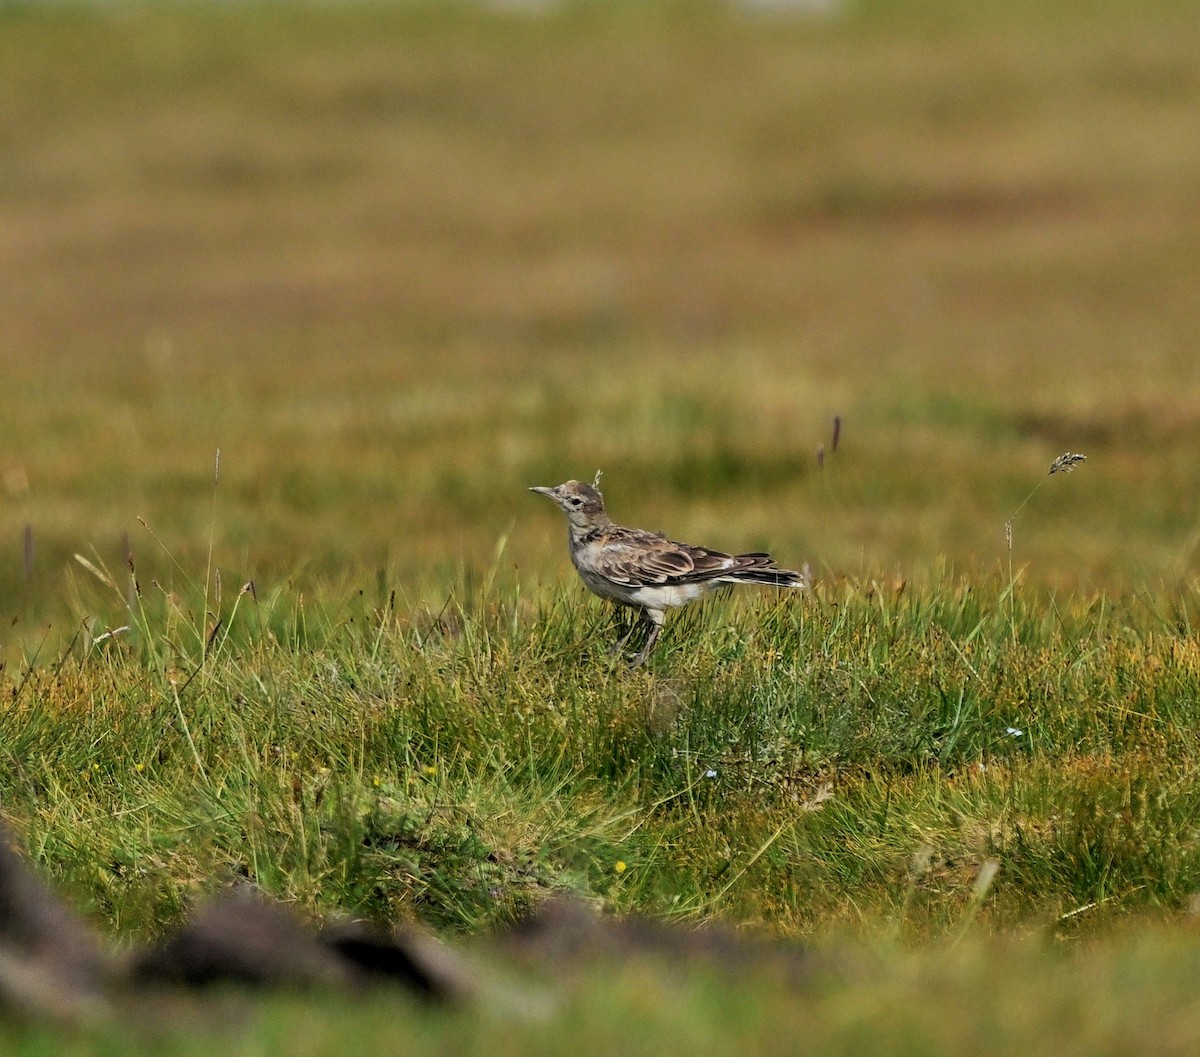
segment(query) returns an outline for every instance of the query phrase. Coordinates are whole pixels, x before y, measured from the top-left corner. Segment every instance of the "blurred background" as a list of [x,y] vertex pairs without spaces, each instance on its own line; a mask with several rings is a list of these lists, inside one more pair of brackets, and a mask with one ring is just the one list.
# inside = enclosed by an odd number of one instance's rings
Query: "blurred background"
[[[1200,23],[1189,0],[811,0],[807,3],[113,3],[0,3],[0,619],[25,627],[86,612],[92,578],[73,554],[119,572],[131,553],[143,578],[204,577],[210,551],[227,584],[388,583],[413,599],[436,594],[464,571],[492,570],[530,590],[570,577],[560,515],[524,489],[601,470],[615,518],[723,549],[765,549],[820,576],[937,582],[948,575],[1008,575],[1005,522],[1014,514],[1011,563],[1029,582],[1072,591],[1180,590],[1196,576],[1200,449]],[[1070,449],[1089,457],[1073,475],[1045,478],[1052,459]]]

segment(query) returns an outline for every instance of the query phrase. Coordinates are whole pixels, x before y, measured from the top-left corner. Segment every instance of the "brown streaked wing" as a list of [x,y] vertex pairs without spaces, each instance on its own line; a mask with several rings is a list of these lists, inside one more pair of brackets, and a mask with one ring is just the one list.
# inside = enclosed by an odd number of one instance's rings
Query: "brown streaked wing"
[[713,578],[737,567],[733,558],[724,553],[678,543],[647,534],[638,538],[611,542],[599,558],[600,571],[614,581],[632,586],[695,582]]

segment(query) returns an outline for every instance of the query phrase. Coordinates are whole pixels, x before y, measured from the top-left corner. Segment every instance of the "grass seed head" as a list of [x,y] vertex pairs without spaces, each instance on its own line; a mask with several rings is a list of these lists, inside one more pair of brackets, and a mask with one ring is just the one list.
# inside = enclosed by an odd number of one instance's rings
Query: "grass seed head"
[[1079,464],[1086,461],[1086,455],[1076,453],[1066,452],[1054,460],[1049,469],[1048,475],[1053,475],[1060,472],[1069,473]]

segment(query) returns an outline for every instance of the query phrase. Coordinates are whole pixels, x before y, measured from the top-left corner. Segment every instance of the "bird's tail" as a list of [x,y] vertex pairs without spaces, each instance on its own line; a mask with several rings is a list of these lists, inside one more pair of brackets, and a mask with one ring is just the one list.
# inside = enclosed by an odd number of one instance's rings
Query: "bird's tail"
[[722,579],[733,582],[758,584],[781,588],[804,589],[811,585],[810,572],[807,564],[799,571],[785,569],[777,567],[769,555],[760,553],[737,555],[745,565],[726,574]]

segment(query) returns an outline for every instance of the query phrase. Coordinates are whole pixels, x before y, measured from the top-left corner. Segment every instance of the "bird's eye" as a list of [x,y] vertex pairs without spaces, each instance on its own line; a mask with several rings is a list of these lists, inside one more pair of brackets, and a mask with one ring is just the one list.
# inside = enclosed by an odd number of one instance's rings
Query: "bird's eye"
[[572,506],[576,507],[580,506],[582,502],[581,498],[577,496],[572,496],[574,497],[570,497],[569,501]]

